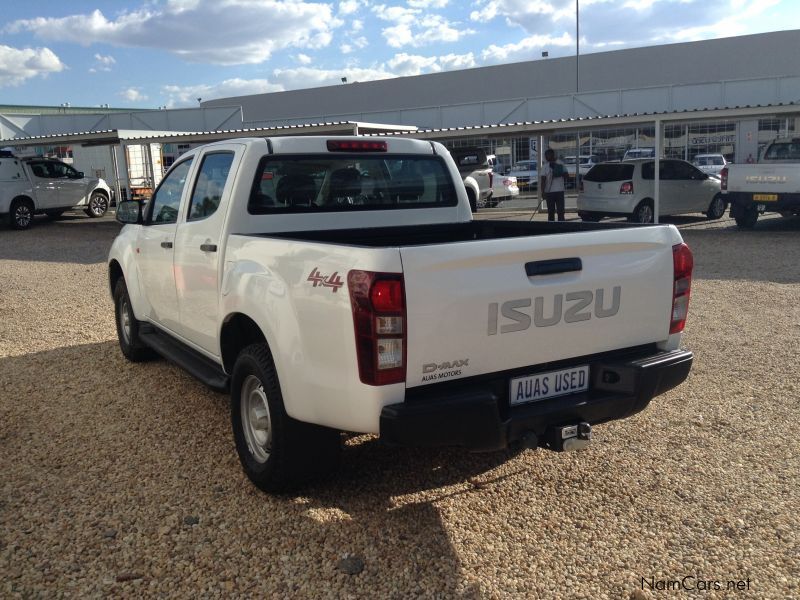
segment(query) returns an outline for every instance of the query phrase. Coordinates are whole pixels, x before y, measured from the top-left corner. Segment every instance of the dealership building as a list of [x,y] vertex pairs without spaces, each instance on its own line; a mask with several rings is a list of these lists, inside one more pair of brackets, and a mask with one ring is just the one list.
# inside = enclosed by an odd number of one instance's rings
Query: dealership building
[[691,159],[699,153],[720,153],[737,163],[757,158],[761,149],[773,138],[796,135],[800,128],[800,29],[745,36],[612,51],[499,65],[366,82],[344,82],[340,85],[212,100],[190,109],[137,111],[60,107],[50,109],[0,106],[0,143],[24,152],[64,157],[86,171],[115,175],[122,188],[131,184],[132,153],[149,160],[147,171],[154,182],[177,156],[198,143],[239,136],[330,133],[339,124],[342,132],[381,135],[406,135],[439,140],[450,147],[481,146],[496,155],[503,166],[531,158],[540,143],[554,148],[562,155],[595,155],[600,159],[617,160],[630,148],[654,148],[658,139],[664,156]]

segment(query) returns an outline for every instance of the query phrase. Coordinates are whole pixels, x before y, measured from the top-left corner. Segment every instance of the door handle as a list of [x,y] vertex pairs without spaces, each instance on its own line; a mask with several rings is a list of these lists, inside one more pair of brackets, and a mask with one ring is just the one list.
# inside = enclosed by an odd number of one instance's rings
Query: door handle
[[528,277],[578,271],[582,271],[582,262],[580,258],[569,258],[529,262],[525,264],[526,273]]
[[168,241],[162,241],[161,244],[160,244],[162,248],[164,248],[168,249],[173,248],[173,243]]
[[200,245],[200,247],[201,251],[206,252],[216,252],[217,250],[217,246],[218,245],[214,244],[205,243]]

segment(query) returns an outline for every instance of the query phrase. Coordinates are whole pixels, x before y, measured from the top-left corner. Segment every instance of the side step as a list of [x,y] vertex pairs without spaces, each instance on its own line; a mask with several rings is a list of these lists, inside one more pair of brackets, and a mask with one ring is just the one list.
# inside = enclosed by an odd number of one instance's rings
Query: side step
[[140,340],[160,355],[183,369],[209,387],[219,392],[227,392],[229,388],[229,377],[223,371],[219,365],[179,341],[151,326],[142,324],[139,333]]

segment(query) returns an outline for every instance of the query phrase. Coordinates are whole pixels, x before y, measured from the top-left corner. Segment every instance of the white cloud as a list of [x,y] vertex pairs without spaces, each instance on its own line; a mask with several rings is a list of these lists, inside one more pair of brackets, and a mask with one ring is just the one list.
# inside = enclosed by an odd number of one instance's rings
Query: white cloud
[[339,2],[338,8],[339,10],[339,14],[346,15],[354,13],[358,10],[361,3],[357,0],[346,0]]
[[16,86],[31,78],[38,76],[45,76],[50,73],[59,72],[66,68],[57,55],[48,48],[30,48],[20,49],[0,44],[0,87],[7,86]]
[[177,106],[198,106],[197,97],[204,101],[219,98],[248,95],[280,91],[285,90],[282,85],[263,79],[254,79],[248,80],[237,78],[232,78],[213,85],[204,84],[189,86],[180,86],[172,85],[163,87],[162,91],[168,97],[167,106],[171,108]]
[[364,26],[364,24],[362,20],[353,20],[351,24],[351,31],[355,33],[362,30]]
[[311,2],[281,2],[277,0],[169,0],[163,5],[149,3],[139,9],[109,19],[101,11],[56,18],[41,17],[16,21],[4,29],[10,33],[29,31],[43,39],[87,45],[100,43],[118,46],[155,48],[173,53],[189,61],[226,65],[262,63],[277,50],[291,47],[316,49],[330,45],[334,30],[344,23],[334,16],[331,5]]
[[476,33],[473,29],[461,27],[456,23],[450,23],[443,15],[423,13],[421,9],[396,6],[376,5],[372,10],[379,19],[394,23],[393,25],[383,28],[381,32],[388,45],[395,48],[401,48],[406,46],[419,47],[439,42],[455,42],[465,36]]
[[470,52],[462,55],[450,54],[438,57],[438,60],[442,70],[451,70],[471,68],[476,66],[476,62],[473,53]]
[[435,8],[439,9],[443,8],[449,4],[449,0],[408,0],[408,5],[414,8]]
[[353,52],[353,47],[349,44],[340,44],[340,50],[343,54],[347,54]]
[[365,36],[361,36],[353,40],[353,45],[360,49],[364,48],[368,45],[368,41]]
[[110,72],[115,64],[116,64],[116,60],[111,55],[104,56],[100,54],[95,54],[94,56],[95,62],[94,66],[89,69],[89,73],[104,72]]
[[504,46],[491,45],[482,51],[482,60],[487,63],[497,63],[512,62],[537,58],[535,51],[545,48],[570,46],[574,45],[574,40],[570,34],[564,33],[559,37],[555,37],[547,35],[534,35],[527,37],[519,42],[503,45]]
[[311,63],[312,62],[312,58],[306,54],[300,53],[295,56],[297,61],[301,64],[306,65]]
[[148,100],[148,96],[141,92],[141,89],[132,87],[120,92],[120,95],[126,100],[133,103],[140,102]]
[[399,76],[409,76],[418,75],[424,72],[435,71],[441,70],[437,57],[426,57],[402,53],[396,55],[391,59],[387,63],[393,73]]

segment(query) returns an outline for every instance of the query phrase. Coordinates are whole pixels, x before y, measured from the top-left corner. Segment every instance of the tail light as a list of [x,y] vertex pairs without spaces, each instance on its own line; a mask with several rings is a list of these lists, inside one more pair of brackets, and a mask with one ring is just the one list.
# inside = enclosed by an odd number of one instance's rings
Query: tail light
[[489,186],[490,188],[493,187],[493,179],[494,175],[492,171],[490,171],[489,174]]
[[721,190],[726,191],[727,191],[728,179],[728,169],[729,168],[725,167],[720,171],[721,185]]
[[580,193],[583,193],[584,191],[584,183],[582,178],[581,178],[579,183],[579,187],[578,188]]
[[406,377],[406,348],[407,334],[403,276],[398,274],[353,270],[348,273],[348,281],[354,325],[359,374],[362,383],[376,386],[404,382]]
[[688,312],[693,264],[693,254],[685,243],[673,246],[673,255],[674,277],[672,310],[669,334],[680,333],[684,328]]
[[632,181],[628,181],[621,184],[619,193],[621,194],[630,195],[634,193],[633,183]]

